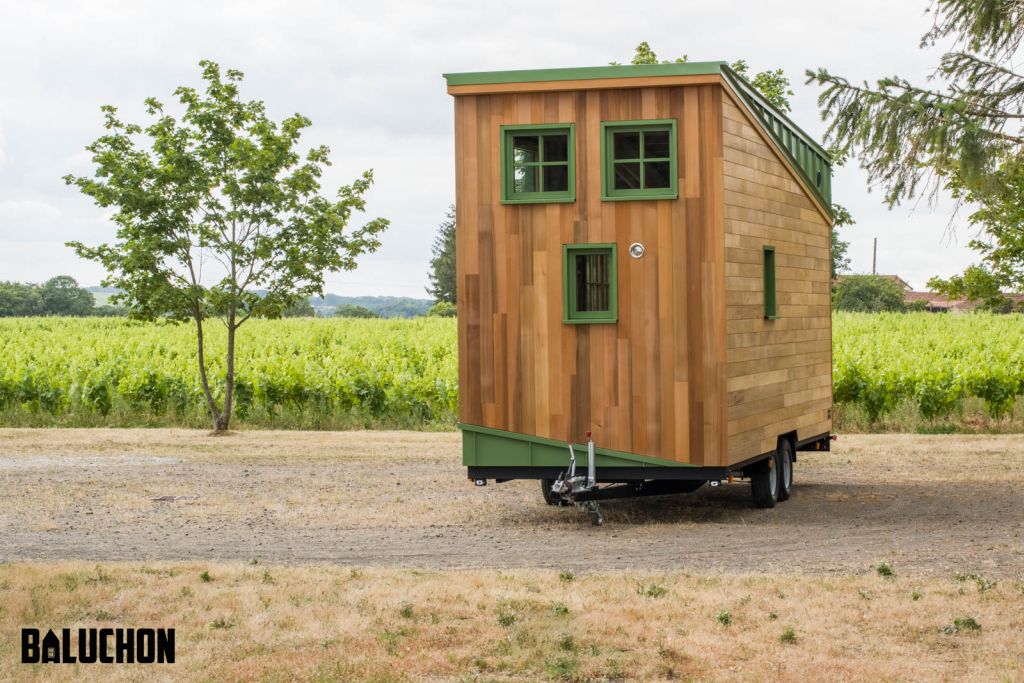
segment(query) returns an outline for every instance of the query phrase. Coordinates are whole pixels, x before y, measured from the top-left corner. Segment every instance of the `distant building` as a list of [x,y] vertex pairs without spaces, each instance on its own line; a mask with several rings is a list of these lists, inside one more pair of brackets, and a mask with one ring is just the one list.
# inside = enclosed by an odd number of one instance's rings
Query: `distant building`
[[[894,274],[882,274],[878,276],[893,281],[904,291],[904,302],[911,307],[916,301],[925,301],[925,311],[939,313],[948,312],[959,313],[972,311],[977,308],[979,304],[965,299],[959,299],[951,301],[944,295],[929,291],[916,291],[909,283],[899,276]],[[1015,310],[1021,308],[1024,303],[1024,295],[1018,294],[1007,294],[1007,298],[1013,302]],[[844,276],[840,275],[835,278],[834,284],[842,280]]]
[[932,292],[926,291],[905,291],[905,302],[908,306],[917,301],[926,301],[926,310],[930,312],[949,312],[952,308],[968,303],[966,300],[951,303],[946,296]]
[[913,289],[911,285],[900,277],[896,275],[878,275],[881,277],[885,278],[894,282],[898,284],[905,292],[909,292]]
[[[926,291],[906,291],[905,296],[905,301],[908,306],[917,301],[927,301],[925,310],[932,312],[945,312],[960,313],[973,311],[980,304],[963,299],[959,299],[951,301],[944,295]],[[1016,294],[1009,294],[1005,296],[1013,303],[1013,310],[1019,309],[1024,302],[1024,295]]]
[[[884,278],[893,281],[905,291],[911,291],[912,287],[910,284],[897,275],[885,275],[879,274],[878,277]],[[833,285],[844,280],[845,275],[836,275]]]

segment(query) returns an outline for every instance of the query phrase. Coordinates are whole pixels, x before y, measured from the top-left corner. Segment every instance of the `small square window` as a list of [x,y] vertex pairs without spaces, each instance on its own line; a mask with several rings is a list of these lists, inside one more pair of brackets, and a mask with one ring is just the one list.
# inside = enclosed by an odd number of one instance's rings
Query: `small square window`
[[676,124],[674,119],[644,121],[602,122],[602,155],[603,159],[602,194],[603,200],[655,199],[674,198],[678,196],[677,179]]
[[577,244],[563,246],[564,258],[563,266],[564,288],[563,295],[565,323],[617,323],[617,281],[616,246],[612,244]]
[[763,269],[764,291],[764,318],[773,320],[777,318],[776,275],[775,247],[767,245],[763,247],[764,264]]
[[501,203],[530,203],[571,202],[575,200],[574,140],[574,126],[570,124],[501,126],[500,131]]

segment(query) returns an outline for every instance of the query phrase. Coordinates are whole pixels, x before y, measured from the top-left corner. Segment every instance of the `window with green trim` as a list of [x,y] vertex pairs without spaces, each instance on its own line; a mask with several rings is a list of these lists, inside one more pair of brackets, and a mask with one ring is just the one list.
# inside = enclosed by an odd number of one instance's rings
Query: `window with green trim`
[[631,200],[675,198],[678,194],[676,123],[674,119],[644,121],[602,122],[602,198],[606,200]]
[[564,323],[617,323],[617,279],[616,244],[577,244],[563,246],[564,261],[563,266],[564,285],[563,289]]
[[763,255],[764,263],[763,268],[764,290],[764,317],[767,319],[776,319],[777,315],[776,286],[776,274],[775,247],[767,245],[763,247]]
[[506,203],[530,203],[571,202],[575,200],[575,153],[574,126],[570,124],[531,125],[502,126],[500,131],[501,153],[501,202]]

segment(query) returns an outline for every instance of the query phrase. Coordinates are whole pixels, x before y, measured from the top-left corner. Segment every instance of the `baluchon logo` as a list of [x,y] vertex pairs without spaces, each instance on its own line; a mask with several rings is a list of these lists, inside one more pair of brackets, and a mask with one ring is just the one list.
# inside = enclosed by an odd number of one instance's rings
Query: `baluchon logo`
[[73,642],[72,629],[62,628],[60,637],[51,629],[40,639],[40,629],[22,628],[22,664],[46,663],[65,664],[81,663],[124,664],[175,663],[175,630],[171,628],[140,628],[77,628],[77,648]]

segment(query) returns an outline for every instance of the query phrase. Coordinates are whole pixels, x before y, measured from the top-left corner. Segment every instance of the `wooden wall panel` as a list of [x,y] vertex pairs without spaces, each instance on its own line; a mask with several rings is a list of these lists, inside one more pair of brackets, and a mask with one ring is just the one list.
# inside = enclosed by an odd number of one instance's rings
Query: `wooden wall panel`
[[[723,160],[725,275],[727,358],[728,460],[735,463],[774,449],[778,435],[795,430],[802,439],[830,431],[832,398],[830,279],[830,227],[795,177],[733,99],[726,94],[723,98]],[[763,248],[767,244],[776,248],[777,320],[763,319]]]
[[[722,89],[719,84],[570,92],[464,95],[456,96],[457,243],[460,375],[460,418],[461,422],[560,440],[582,441],[591,430],[598,445],[610,449],[706,465],[725,464],[727,414],[726,355],[727,351],[724,177]],[[600,122],[605,121],[668,118],[677,119],[679,200],[602,202]],[[576,125],[577,201],[566,204],[500,205],[499,126],[505,123],[571,123]],[[612,242],[618,244],[618,324],[567,325],[562,323],[562,244]],[[627,246],[640,241],[647,247],[643,259],[630,258]]]

